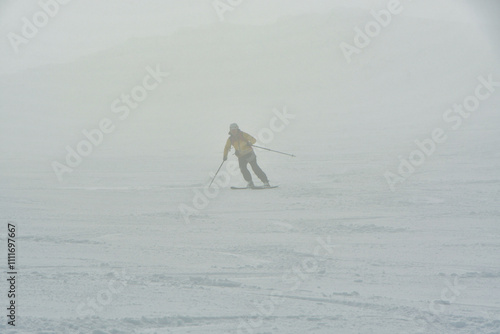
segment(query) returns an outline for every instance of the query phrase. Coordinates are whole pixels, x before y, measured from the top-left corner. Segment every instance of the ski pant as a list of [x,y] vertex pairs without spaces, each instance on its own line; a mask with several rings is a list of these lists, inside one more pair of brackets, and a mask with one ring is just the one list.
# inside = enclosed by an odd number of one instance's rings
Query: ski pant
[[254,172],[263,183],[269,182],[268,181],[268,179],[266,175],[262,170],[257,163],[257,161],[256,156],[254,152],[252,152],[240,157],[239,158],[239,166],[245,180],[248,182],[252,181],[252,177],[247,167],[247,164],[250,164],[251,167]]

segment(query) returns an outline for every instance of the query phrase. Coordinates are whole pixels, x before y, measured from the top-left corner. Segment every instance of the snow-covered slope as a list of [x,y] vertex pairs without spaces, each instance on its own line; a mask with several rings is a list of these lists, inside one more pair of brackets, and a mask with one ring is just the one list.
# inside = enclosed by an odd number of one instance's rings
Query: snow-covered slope
[[[369,13],[342,9],[334,13],[283,19],[272,25],[258,27],[224,24],[182,30],[172,36],[132,39],[123,45],[76,61],[0,77],[1,209],[3,220],[14,222],[18,228],[19,259],[19,329],[24,333],[500,333],[499,199],[500,161],[498,133],[500,90],[492,93],[456,130],[442,117],[450,108],[476,93],[480,76],[500,81],[499,63],[489,40],[476,26],[399,16],[348,64],[339,47],[340,42],[353,43],[354,26],[363,26],[372,19]],[[258,149],[258,160],[277,190],[232,192],[228,186],[244,184],[238,173],[205,196],[207,184],[220,163],[229,125],[233,122],[260,139],[260,145],[298,155],[295,159]],[[88,156],[59,182],[51,166],[54,161],[65,164],[66,146],[76,150],[85,130],[93,130],[106,117],[116,126]],[[426,160],[391,191],[384,173],[393,172],[419,147],[414,143],[431,137],[435,128],[442,128],[446,137]],[[144,83],[143,79],[156,67],[169,74],[123,121],[113,110],[113,102]],[[276,116],[289,113],[288,120],[268,141],[265,131],[281,125]],[[7,291],[7,282],[1,279],[0,291]],[[1,244],[6,245],[6,233],[1,232]],[[0,329],[10,328],[2,321]]]

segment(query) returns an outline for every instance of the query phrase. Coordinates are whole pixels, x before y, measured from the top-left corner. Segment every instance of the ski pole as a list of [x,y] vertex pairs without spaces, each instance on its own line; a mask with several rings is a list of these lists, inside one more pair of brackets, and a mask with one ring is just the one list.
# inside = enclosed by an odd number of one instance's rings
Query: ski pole
[[295,155],[282,152],[266,148],[254,145],[251,145],[254,147],[266,150],[277,153],[293,157],[297,157]]
[[209,188],[215,179],[221,168],[225,161],[223,161],[217,171],[209,185]]

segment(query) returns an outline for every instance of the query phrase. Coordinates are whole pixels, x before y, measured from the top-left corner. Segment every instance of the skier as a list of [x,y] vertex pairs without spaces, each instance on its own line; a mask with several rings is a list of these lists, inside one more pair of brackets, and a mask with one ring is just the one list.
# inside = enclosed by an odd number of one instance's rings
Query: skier
[[244,178],[248,182],[247,187],[251,188],[255,187],[250,173],[246,164],[250,164],[254,172],[264,184],[264,187],[270,187],[268,179],[266,175],[258,165],[252,145],[256,143],[256,139],[250,135],[240,130],[237,124],[233,122],[230,126],[229,136],[224,149],[223,161],[226,161],[228,153],[232,145],[236,151],[235,155],[238,157],[240,169]]

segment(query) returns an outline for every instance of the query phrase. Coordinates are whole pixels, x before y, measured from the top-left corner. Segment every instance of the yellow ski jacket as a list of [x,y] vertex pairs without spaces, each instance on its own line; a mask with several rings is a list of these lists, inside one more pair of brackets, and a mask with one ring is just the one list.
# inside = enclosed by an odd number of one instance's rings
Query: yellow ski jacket
[[245,155],[253,151],[253,147],[247,143],[256,144],[256,139],[250,135],[240,130],[235,136],[231,135],[228,139],[225,146],[224,151],[224,159],[226,159],[229,151],[231,147],[231,145],[235,148],[236,152],[236,156],[240,157]]

